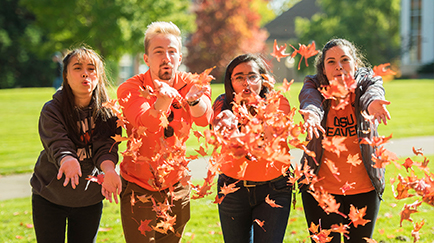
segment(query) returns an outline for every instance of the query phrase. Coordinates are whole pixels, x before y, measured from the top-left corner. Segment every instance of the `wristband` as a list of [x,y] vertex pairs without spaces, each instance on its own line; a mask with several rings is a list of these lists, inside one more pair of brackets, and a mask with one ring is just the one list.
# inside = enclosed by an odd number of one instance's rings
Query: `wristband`
[[191,107],[197,105],[200,101],[200,97],[199,99],[192,101],[187,101],[188,105]]

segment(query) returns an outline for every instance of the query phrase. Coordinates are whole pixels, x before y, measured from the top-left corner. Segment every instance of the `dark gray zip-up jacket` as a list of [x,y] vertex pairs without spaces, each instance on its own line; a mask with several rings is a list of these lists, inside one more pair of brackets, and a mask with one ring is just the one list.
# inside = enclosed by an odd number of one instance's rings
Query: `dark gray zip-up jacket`
[[[380,99],[385,99],[385,92],[383,86],[383,82],[381,76],[373,77],[373,71],[366,68],[361,68],[356,71],[355,78],[357,82],[357,87],[355,91],[355,112],[357,124],[357,134],[360,142],[363,137],[371,138],[378,135],[377,129],[378,123],[373,124],[365,120],[361,114],[362,111],[367,111],[368,106],[373,100]],[[322,127],[326,127],[327,116],[330,108],[330,100],[325,100],[318,89],[322,85],[327,85],[327,83],[320,83],[316,74],[305,78],[303,87],[299,95],[300,109],[313,111],[320,117]],[[363,162],[369,177],[380,199],[381,199],[385,186],[385,168],[378,169],[373,167],[372,155],[376,149],[367,144],[360,144],[360,148]],[[319,138],[313,137],[307,146],[308,150],[315,152],[317,161],[319,165],[316,164],[313,158],[304,153],[301,160],[301,164],[303,165],[306,157],[309,165],[317,176],[322,161],[323,149],[322,145],[323,133]],[[302,190],[307,189],[307,186],[303,185],[301,187]]]
[[[110,160],[117,164],[118,160],[118,146],[111,137],[121,133],[121,129],[117,127],[116,122],[117,118],[115,117],[106,121],[108,130],[99,134],[95,134],[87,129],[92,125],[99,126],[103,122],[99,118],[94,125],[91,107],[75,110],[79,112],[81,136],[86,137],[88,141],[86,146],[78,146],[69,138],[64,118],[62,114],[61,100],[63,91],[59,90],[53,95],[53,99],[47,102],[41,110],[39,121],[39,134],[44,149],[40,154],[35,166],[33,175],[30,182],[32,187],[32,192],[41,196],[53,203],[64,206],[73,207],[81,207],[93,205],[103,200],[104,198],[101,193],[101,186],[97,183],[86,180],[86,178],[94,172],[95,168],[101,170],[100,166],[103,161]],[[77,158],[80,163],[82,175],[76,188],[72,189],[70,182],[65,188],[63,185],[65,179],[64,174],[61,179],[57,181],[57,176],[60,166],[61,159],[68,155]]]

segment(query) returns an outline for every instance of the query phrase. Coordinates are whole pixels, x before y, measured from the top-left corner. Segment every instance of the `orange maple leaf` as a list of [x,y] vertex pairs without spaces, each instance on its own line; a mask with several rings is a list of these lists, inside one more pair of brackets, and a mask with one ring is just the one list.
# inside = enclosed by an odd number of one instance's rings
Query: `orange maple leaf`
[[227,186],[225,182],[222,188],[221,186],[220,193],[222,193],[224,195],[225,195],[235,192],[241,188],[239,187],[235,188],[236,184],[239,181],[232,183],[228,185]]
[[365,239],[367,243],[377,243],[377,241],[373,239],[365,237],[363,237],[364,241]]
[[422,148],[416,149],[413,147],[412,148],[413,152],[416,156],[420,155],[423,156],[423,149]]
[[420,239],[419,230],[421,229],[425,222],[423,219],[420,223],[416,223],[414,224],[414,228],[411,232],[411,236],[414,238],[414,242],[416,242]]
[[333,175],[339,182],[341,181],[338,176],[340,175],[340,172],[338,171],[338,167],[336,167],[335,163],[332,161],[326,158],[325,157],[324,163],[326,164],[330,171]]
[[121,135],[117,134],[115,136],[111,136],[112,139],[116,141],[114,142],[118,142],[127,141],[130,139],[126,137],[122,137]]
[[359,154],[351,155],[350,153],[347,158],[347,163],[351,164],[350,170],[350,174],[351,172],[352,166],[357,166],[361,164],[362,162],[363,161],[359,158]]
[[348,150],[343,142],[346,138],[346,137],[335,136],[331,138],[327,137],[322,141],[323,147],[328,151],[335,153],[339,158],[341,150],[342,151],[346,151]]
[[264,226],[265,222],[266,221],[262,221],[258,219],[255,219],[254,222],[258,224],[264,231],[265,233],[266,231],[263,226]]
[[344,195],[345,195],[347,190],[348,190],[356,188],[352,186],[356,184],[356,182],[350,183],[348,183],[348,181],[340,188],[343,194]]
[[339,225],[335,224],[331,225],[331,231],[333,232],[345,234],[347,234],[350,232],[347,230],[349,227],[349,226],[345,224],[340,223]]
[[287,92],[290,91],[291,86],[294,82],[294,79],[292,79],[289,83],[286,78],[284,78],[281,88],[283,92]]
[[390,66],[390,63],[384,63],[386,64],[381,64],[377,66],[374,66],[373,70],[374,74],[374,76],[381,76],[392,75],[396,75],[396,72],[392,71],[389,67],[389,69],[386,69],[386,67]]
[[316,49],[314,40],[312,43],[307,46],[299,43],[299,50],[298,50],[291,45],[290,46],[295,50],[291,55],[291,57],[295,57],[295,56],[298,52],[301,56],[298,66],[298,70],[300,70],[300,64],[304,56],[306,66],[308,66],[308,64],[307,59],[318,54],[319,51],[318,50],[314,50]]
[[356,229],[358,225],[362,225],[363,226],[367,223],[371,221],[372,220],[363,219],[366,213],[367,206],[363,207],[365,208],[358,209],[351,204],[350,207],[350,212],[348,215],[348,216]]
[[96,176],[88,175],[88,178],[85,179],[88,180],[92,182],[95,182],[101,185],[104,181],[104,174],[99,174]]
[[402,222],[403,220],[407,220],[411,222],[413,222],[413,221],[410,216],[411,216],[411,214],[418,212],[416,208],[422,204],[422,200],[420,203],[418,200],[411,204],[404,204],[404,208],[403,209],[400,213],[401,218],[400,221],[400,225],[402,228]]
[[194,150],[200,154],[200,155],[205,156],[207,155],[207,153],[203,147],[201,145],[199,149],[200,150],[196,150],[196,149]]
[[280,47],[277,44],[276,38],[274,41],[273,51],[270,55],[276,58],[279,63],[280,61],[280,59],[286,57],[290,55],[290,54],[285,53],[285,52],[287,45],[286,43]]
[[281,208],[284,207],[275,203],[275,200],[271,200],[269,197],[269,193],[265,199],[265,202],[271,206],[272,207],[277,208]]
[[149,223],[153,220],[146,220],[146,218],[143,222],[143,220],[139,220],[141,221],[140,227],[139,225],[138,229],[142,235],[146,236],[146,232],[151,231],[152,231],[152,229],[149,225]]

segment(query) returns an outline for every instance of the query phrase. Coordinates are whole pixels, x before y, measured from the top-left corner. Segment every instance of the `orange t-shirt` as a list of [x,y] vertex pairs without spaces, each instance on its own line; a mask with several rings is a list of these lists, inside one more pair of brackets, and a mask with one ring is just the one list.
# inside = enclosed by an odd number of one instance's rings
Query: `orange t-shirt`
[[351,195],[368,192],[374,190],[374,188],[368,175],[362,160],[357,133],[357,124],[354,106],[354,95],[352,92],[351,97],[351,104],[340,110],[330,109],[327,117],[326,126],[325,140],[332,141],[333,138],[338,139],[343,139],[342,143],[338,144],[331,144],[342,148],[344,144],[346,149],[341,149],[339,155],[332,149],[328,150],[326,145],[323,154],[320,169],[318,175],[320,181],[315,184],[315,188],[324,187],[322,188],[332,194],[345,195]]

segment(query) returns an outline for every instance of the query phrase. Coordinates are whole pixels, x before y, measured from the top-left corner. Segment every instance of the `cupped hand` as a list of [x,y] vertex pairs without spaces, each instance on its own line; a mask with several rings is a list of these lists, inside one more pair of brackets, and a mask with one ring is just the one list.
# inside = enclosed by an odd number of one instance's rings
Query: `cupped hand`
[[303,125],[303,129],[306,131],[307,135],[307,139],[310,140],[313,138],[313,134],[316,138],[319,138],[320,134],[318,133],[320,132],[324,134],[325,132],[324,128],[321,125],[321,121],[318,115],[313,112],[314,111],[306,110],[299,110],[299,112],[303,117],[305,121]]
[[57,175],[57,179],[59,180],[61,179],[63,174],[65,175],[65,180],[62,186],[66,187],[68,184],[70,182],[73,189],[77,188],[76,187],[79,183],[79,179],[82,175],[81,168],[79,163],[77,159],[70,156],[66,156],[66,157],[62,159],[58,174]]

